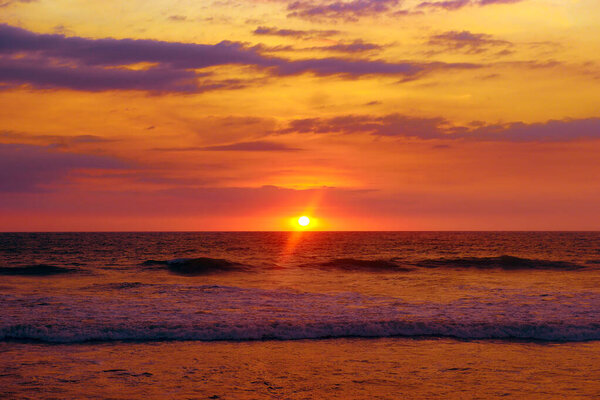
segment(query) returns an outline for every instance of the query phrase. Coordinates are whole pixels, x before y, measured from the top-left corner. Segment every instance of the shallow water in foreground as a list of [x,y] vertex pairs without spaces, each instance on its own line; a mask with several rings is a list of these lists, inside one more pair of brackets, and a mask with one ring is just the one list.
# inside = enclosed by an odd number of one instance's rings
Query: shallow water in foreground
[[21,399],[109,399],[163,399],[167,398],[198,399],[491,399],[503,398],[526,399],[596,399],[600,394],[600,342],[550,344],[497,341],[459,341],[448,339],[408,339],[404,338],[348,339],[281,341],[211,342],[91,343],[72,345],[27,344],[23,343],[0,344],[0,398]]

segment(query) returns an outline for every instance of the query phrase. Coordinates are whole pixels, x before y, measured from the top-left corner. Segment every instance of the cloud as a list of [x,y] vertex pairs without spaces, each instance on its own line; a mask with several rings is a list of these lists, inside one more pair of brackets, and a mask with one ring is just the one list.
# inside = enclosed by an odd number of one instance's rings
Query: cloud
[[23,143],[41,145],[46,146],[50,149],[67,149],[77,147],[81,145],[93,145],[101,143],[107,143],[117,141],[114,139],[109,139],[101,136],[93,135],[77,135],[73,136],[61,135],[37,135],[24,132],[6,131],[0,131],[0,139],[6,143]]
[[40,56],[45,60],[50,59],[61,59],[89,66],[119,66],[141,63],[159,63],[163,68],[176,69],[199,69],[218,65],[231,64],[266,66],[272,65],[272,61],[258,54],[254,49],[246,47],[240,43],[224,41],[213,45],[173,42],[167,42],[151,40],[117,39],[90,39],[78,37],[68,37],[57,34],[39,34],[22,29],[3,24],[0,27],[0,54],[7,55],[23,53]]
[[[155,92],[197,93],[212,90],[237,89],[245,87],[252,82],[235,79],[225,80],[203,79],[209,74],[198,71],[210,67],[226,65],[243,65],[258,68],[273,76],[283,76],[310,73],[320,76],[342,76],[354,78],[367,75],[396,75],[406,81],[440,69],[466,69],[479,68],[477,64],[457,63],[444,63],[388,62],[383,60],[330,58],[314,58],[291,60],[261,54],[259,46],[249,47],[244,44],[224,41],[213,45],[126,39],[90,39],[52,34],[39,34],[7,25],[0,25],[0,82],[6,85],[28,85],[44,89],[63,88],[88,91],[123,90],[141,90]],[[361,42],[353,42],[346,49],[364,47],[369,45]],[[152,64],[146,68],[127,68],[140,63]]]
[[525,0],[448,0],[446,1],[430,1],[422,2],[416,7],[419,9],[426,8],[435,9],[456,10],[468,6],[486,6],[496,4],[508,4],[517,3]]
[[488,6],[494,4],[506,4],[519,3],[525,0],[449,0],[445,1],[425,1],[419,4],[416,8],[434,8],[448,10],[457,10],[464,7],[469,6]]
[[82,169],[111,169],[126,168],[125,163],[114,158],[98,156],[53,151],[50,147],[20,144],[0,144],[0,192],[37,192],[43,190],[45,186],[66,179],[70,172]]
[[322,46],[298,47],[288,45],[286,46],[279,45],[275,46],[266,46],[261,44],[254,47],[269,53],[274,52],[288,52],[292,51],[297,53],[303,51],[318,51],[350,54],[365,53],[380,50],[384,48],[383,45],[367,42],[360,39],[350,41],[345,41],[341,40],[336,43]]
[[37,0],[1,0],[0,3],[0,8],[2,8],[10,6],[14,4],[23,3],[31,3],[39,1]]
[[48,145],[54,147],[66,147],[81,144],[89,144],[113,142],[114,140],[95,135],[89,135],[89,134],[69,136],[65,135],[42,135],[11,131],[0,131],[0,139],[8,139],[8,141],[31,142],[38,144]]
[[16,85],[29,84],[36,88],[44,89],[63,88],[87,91],[126,90],[142,90],[158,92],[196,92],[202,89],[195,84],[194,80],[196,73],[189,71],[175,70],[164,68],[154,68],[147,70],[113,69],[94,67],[81,68],[66,66],[55,66],[46,61],[27,58],[23,59],[0,59],[0,80],[8,84]]
[[429,36],[428,44],[445,50],[454,51],[460,51],[472,54],[482,53],[490,49],[500,47],[504,49],[501,51],[507,51],[509,47],[514,46],[511,42],[494,38],[492,35],[480,33],[474,33],[464,30],[466,31],[450,31],[435,35]]
[[508,4],[517,3],[525,0],[479,0],[478,3],[479,5],[484,6],[494,4]]
[[345,1],[321,2],[300,0],[289,4],[287,8],[289,12],[288,17],[299,17],[309,19],[328,19],[352,21],[356,21],[362,17],[375,15],[384,13],[389,11],[400,3],[399,0],[359,0]]
[[443,131],[443,127],[449,123],[442,118],[423,118],[413,117],[397,114],[392,114],[380,117],[363,115],[349,115],[330,118],[314,118],[294,120],[290,122],[288,127],[279,132],[282,133],[309,133],[322,134],[329,133],[350,134],[361,133],[380,136],[393,136],[416,137],[427,139],[438,138]]
[[453,125],[444,118],[422,118],[396,114],[390,114],[383,116],[355,115],[348,115],[329,118],[314,118],[293,120],[289,122],[287,127],[279,131],[280,134],[294,133],[317,134],[365,134],[377,136],[416,138],[421,139],[503,142],[565,142],[577,140],[600,140],[600,118],[552,120],[544,122],[527,124],[522,122],[486,125],[482,123],[478,123],[471,126],[461,126]]
[[497,4],[507,4],[518,3],[525,0],[453,0],[431,1],[422,1],[411,8],[402,8],[404,0],[298,0],[294,1],[282,0],[273,0],[287,3],[288,17],[297,17],[309,20],[322,20],[332,22],[342,21],[355,22],[364,17],[383,15],[394,17],[417,15],[422,15],[426,9],[432,10],[439,9],[451,11],[460,9],[469,6],[487,6]]
[[600,139],[600,118],[590,118],[586,119],[576,119],[550,120],[546,122],[528,124],[521,122],[515,122],[504,124],[498,124],[483,126],[469,132],[464,136],[473,140],[494,141],[529,142],[561,142],[577,140],[596,140]]
[[431,2],[429,1],[420,3],[416,8],[435,8],[449,10],[455,10],[472,4],[471,0],[449,0],[447,1],[443,1]]
[[177,151],[181,152],[194,151],[234,151],[257,152],[284,151],[284,152],[301,150],[299,148],[291,147],[280,143],[265,141],[253,141],[249,142],[242,142],[225,145],[220,145],[200,147],[160,148],[153,149],[160,151]]
[[258,35],[266,35],[288,37],[298,38],[302,39],[323,38],[330,37],[336,35],[341,32],[337,30],[302,30],[282,29],[274,27],[258,26],[253,32],[253,34]]
[[275,71],[275,73],[282,76],[289,75],[295,75],[308,72],[318,76],[326,76],[337,75],[355,78],[367,75],[393,75],[402,77],[405,80],[415,79],[427,73],[438,70],[457,69],[473,69],[480,68],[480,65],[471,63],[448,63],[434,62],[430,63],[398,62],[394,63],[381,60],[353,60],[331,57],[333,58],[309,59],[290,61],[280,64]]
[[309,50],[318,50],[335,52],[350,53],[356,53],[367,52],[377,50],[381,50],[383,46],[373,43],[365,42],[359,39],[354,41],[346,42],[342,41],[332,45],[327,46],[313,47]]

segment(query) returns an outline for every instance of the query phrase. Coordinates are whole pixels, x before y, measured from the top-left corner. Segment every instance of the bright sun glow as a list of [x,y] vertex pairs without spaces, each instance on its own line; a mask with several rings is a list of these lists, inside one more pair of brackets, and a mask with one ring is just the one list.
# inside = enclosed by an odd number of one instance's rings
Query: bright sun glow
[[298,220],[298,224],[304,227],[308,226],[310,223],[310,219],[306,216],[301,216]]

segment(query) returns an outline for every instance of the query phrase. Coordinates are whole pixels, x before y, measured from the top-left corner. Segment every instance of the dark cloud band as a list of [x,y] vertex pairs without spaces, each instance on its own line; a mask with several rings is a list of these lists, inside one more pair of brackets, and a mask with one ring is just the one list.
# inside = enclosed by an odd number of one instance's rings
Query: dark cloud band
[[264,71],[270,76],[284,76],[311,73],[318,76],[338,76],[354,78],[371,75],[391,75],[406,79],[414,79],[432,71],[447,69],[470,69],[480,67],[476,64],[460,63],[444,63],[392,62],[371,59],[315,58],[292,60],[262,54],[260,46],[250,47],[240,43],[226,41],[215,44],[201,44],[125,39],[91,39],[53,34],[39,34],[7,25],[0,25],[0,82],[7,86],[27,84],[37,88],[63,88],[88,91],[119,90],[138,90],[158,92],[174,92],[195,93],[210,90],[237,89],[246,86],[245,82],[237,79],[224,81],[205,79],[208,73],[201,71],[209,67],[232,65],[249,66]]

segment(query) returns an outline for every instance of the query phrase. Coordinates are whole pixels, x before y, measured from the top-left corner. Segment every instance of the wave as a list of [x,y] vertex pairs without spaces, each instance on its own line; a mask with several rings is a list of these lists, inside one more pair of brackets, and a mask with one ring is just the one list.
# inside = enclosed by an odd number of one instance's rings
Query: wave
[[433,321],[420,321],[383,320],[379,321],[348,321],[344,323],[312,323],[298,324],[285,321],[243,325],[237,324],[218,323],[208,326],[195,326],[178,323],[173,325],[152,323],[144,326],[133,326],[129,324],[93,326],[84,326],[72,328],[48,325],[18,325],[0,328],[0,341],[37,341],[49,343],[77,343],[93,341],[109,342],[114,341],[167,341],[171,340],[212,341],[291,340],[345,338],[351,337],[370,338],[398,337],[415,338],[427,337],[454,338],[466,340],[520,340],[566,342],[574,342],[600,340],[600,323],[588,325],[570,324],[493,324],[489,323],[471,324],[459,323],[445,324]]
[[519,270],[575,270],[585,268],[581,265],[563,261],[554,261],[535,259],[522,258],[508,255],[493,257],[472,257],[427,259],[415,262],[415,266],[426,268],[465,268],[488,269]]
[[326,269],[336,269],[348,271],[382,271],[380,272],[389,271],[393,271],[404,272],[412,270],[410,269],[399,265],[392,261],[385,260],[381,259],[377,260],[368,260],[348,258],[342,258],[340,259],[336,259],[318,264],[318,267]]
[[33,276],[45,276],[65,274],[74,273],[80,270],[73,268],[62,267],[44,264],[36,264],[38,265],[33,265],[10,267],[0,267],[0,275],[10,275]]
[[[419,268],[436,269],[468,269],[516,271],[521,270],[557,270],[572,271],[586,268],[585,266],[565,261],[556,261],[524,258],[507,255],[500,256],[444,258],[435,258],[412,261],[403,258],[381,259],[374,260],[350,258],[336,258],[324,262],[302,265],[305,267],[329,270],[379,272],[409,272]],[[249,271],[259,267],[252,267],[248,265],[217,258],[201,257],[197,258],[180,258],[169,260],[147,260],[140,264],[145,267],[152,267],[165,268],[174,273],[182,275],[202,275],[212,273],[239,271]],[[275,268],[272,266],[261,266],[261,268]],[[592,260],[587,264],[594,264]]]
[[139,282],[112,282],[114,283],[94,284],[89,286],[83,287],[83,289],[102,290],[110,290],[131,289],[135,289],[147,286],[151,286],[152,284],[145,283]]
[[[208,285],[156,284],[149,286],[138,286],[133,296],[97,294],[86,292],[47,296],[0,293],[2,316],[0,320],[0,341],[31,340],[53,343],[73,343],[90,341],[237,340],[287,340],[355,337],[451,337],[469,340],[488,339],[556,341],[579,341],[600,340],[600,294],[593,292],[562,293],[554,292],[550,298],[546,292],[531,293],[519,290],[498,290],[484,298],[464,298],[448,302],[410,302],[396,297],[368,296],[357,293],[315,293]],[[572,304],[575,295],[578,304]]]
[[206,257],[200,257],[198,258],[180,258],[169,260],[159,261],[161,260],[149,260],[145,261],[140,265],[145,266],[164,266],[171,272],[182,275],[201,275],[211,273],[231,271],[239,271],[248,270],[248,266],[223,259],[210,258]]

